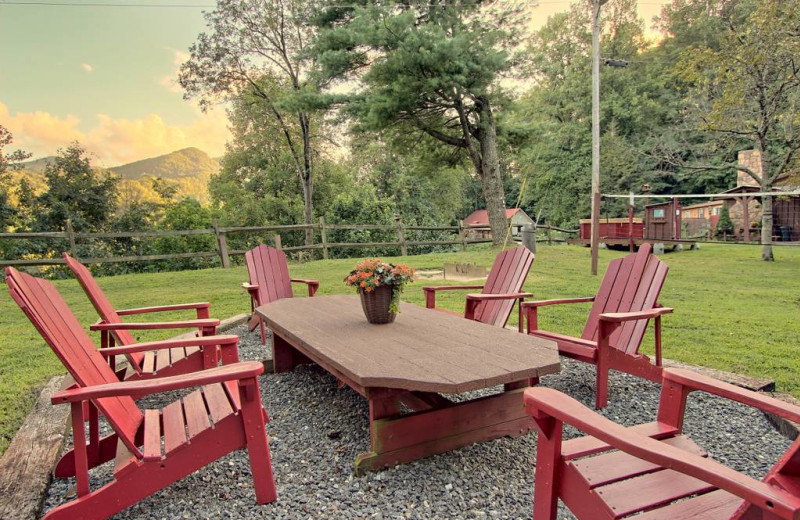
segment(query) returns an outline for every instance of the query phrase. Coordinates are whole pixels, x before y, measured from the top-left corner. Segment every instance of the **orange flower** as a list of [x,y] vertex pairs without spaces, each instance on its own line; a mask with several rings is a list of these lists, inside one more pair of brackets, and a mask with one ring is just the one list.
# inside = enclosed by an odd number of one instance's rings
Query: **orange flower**
[[364,288],[366,286],[366,282],[365,281],[361,281],[360,283],[360,287]]

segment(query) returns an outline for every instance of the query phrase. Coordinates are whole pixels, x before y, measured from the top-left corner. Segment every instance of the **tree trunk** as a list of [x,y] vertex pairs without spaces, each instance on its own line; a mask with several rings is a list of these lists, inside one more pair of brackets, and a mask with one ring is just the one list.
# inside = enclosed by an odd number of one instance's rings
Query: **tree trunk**
[[[303,186],[304,208],[304,224],[309,225],[313,224],[313,186],[312,163],[311,137],[310,122],[307,115],[300,113],[300,118],[301,128],[303,143],[303,170],[301,180]],[[305,228],[305,245],[310,247],[313,243],[314,232],[312,228]]]
[[480,120],[479,141],[481,148],[481,161],[479,174],[482,182],[482,186],[488,217],[493,239],[492,243],[495,248],[504,244],[508,228],[505,207],[505,197],[500,168],[497,147],[496,125],[491,108],[487,100],[480,104]]
[[[764,195],[762,198],[762,221],[761,238],[762,250],[761,255],[763,261],[774,261],[772,242],[773,218],[773,197]],[[771,186],[762,186],[762,191],[771,191]]]

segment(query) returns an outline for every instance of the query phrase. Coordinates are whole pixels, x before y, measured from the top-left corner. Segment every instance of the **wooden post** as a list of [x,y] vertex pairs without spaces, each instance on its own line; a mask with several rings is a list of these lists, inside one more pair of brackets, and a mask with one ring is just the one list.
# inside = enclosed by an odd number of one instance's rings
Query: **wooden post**
[[68,236],[70,251],[71,256],[77,260],[79,260],[76,247],[75,236],[74,230],[70,219],[68,218],[66,221],[66,232]]
[[547,242],[548,246],[552,246],[552,237],[551,232],[552,234],[552,228],[550,223],[548,222],[546,230]]
[[274,237],[274,242],[275,248],[280,250],[282,249],[281,238],[279,234],[275,234]]
[[322,245],[323,259],[327,260],[329,257],[328,253],[327,240],[325,220],[324,217],[320,217],[319,222],[320,222],[321,240]]
[[222,268],[230,268],[230,264],[228,251],[227,244],[226,234],[219,231],[219,227],[216,219],[212,221],[212,226],[216,238],[217,244],[218,253],[220,257]]
[[633,253],[635,251],[634,232],[634,226],[633,222],[634,216],[634,195],[631,191],[630,198],[628,208],[628,218],[629,240],[629,252]]
[[405,229],[401,217],[396,217],[396,222],[398,230],[398,235],[401,248],[401,256],[407,256],[408,254],[407,247],[405,237]]
[[593,0],[592,33],[592,74],[591,78],[592,106],[592,157],[591,180],[592,189],[591,210],[591,275],[597,275],[598,265],[599,233],[600,207],[601,202],[600,189],[600,162],[601,158],[600,151],[600,9],[608,0]]
[[744,243],[750,243],[750,226],[749,207],[750,197],[745,197],[740,198],[740,203],[743,209]]
[[459,230],[459,238],[461,242],[461,248],[462,252],[466,252],[466,244],[467,246],[466,237],[466,230],[464,226],[463,220],[460,220],[458,224]]

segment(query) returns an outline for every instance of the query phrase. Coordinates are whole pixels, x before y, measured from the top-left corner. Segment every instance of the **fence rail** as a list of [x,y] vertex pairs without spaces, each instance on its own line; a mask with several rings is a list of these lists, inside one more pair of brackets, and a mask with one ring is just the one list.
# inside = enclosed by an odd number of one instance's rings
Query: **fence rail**
[[[195,258],[219,258],[222,267],[230,267],[230,256],[244,256],[247,250],[229,250],[227,246],[228,234],[239,233],[274,232],[274,244],[285,251],[312,251],[321,250],[324,259],[328,259],[330,250],[338,248],[383,247],[399,247],[402,256],[408,255],[408,246],[460,245],[463,252],[468,244],[491,243],[491,238],[474,238],[482,231],[489,230],[488,226],[482,225],[434,226],[405,226],[399,218],[394,225],[370,225],[326,224],[324,218],[320,218],[318,223],[310,224],[255,226],[219,226],[215,223],[209,229],[88,233],[74,232],[70,221],[65,222],[66,231],[40,232],[0,233],[0,239],[55,239],[68,240],[71,255],[86,264],[115,263]],[[133,256],[90,257],[78,257],[76,241],[128,238],[151,238],[199,235],[213,235],[216,239],[215,251],[206,251]],[[328,242],[328,233],[332,230],[360,230],[397,232],[397,241],[379,242]],[[305,230],[310,229],[319,232],[320,242],[308,245],[282,247],[280,232]],[[61,265],[66,262],[61,258],[0,259],[0,267],[11,266],[38,266]],[[406,231],[442,231],[458,235],[449,240],[406,240]],[[537,228],[546,235],[541,241],[549,244],[566,240],[552,237],[552,231],[570,234],[578,232],[554,227],[548,224]]]

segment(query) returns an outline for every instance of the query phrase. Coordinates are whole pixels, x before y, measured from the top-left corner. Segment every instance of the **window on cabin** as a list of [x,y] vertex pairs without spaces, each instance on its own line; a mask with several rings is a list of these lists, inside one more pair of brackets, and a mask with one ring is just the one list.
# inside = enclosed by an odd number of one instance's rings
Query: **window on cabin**
[[654,209],[653,212],[653,217],[656,218],[664,218],[665,214],[665,213],[664,209]]

